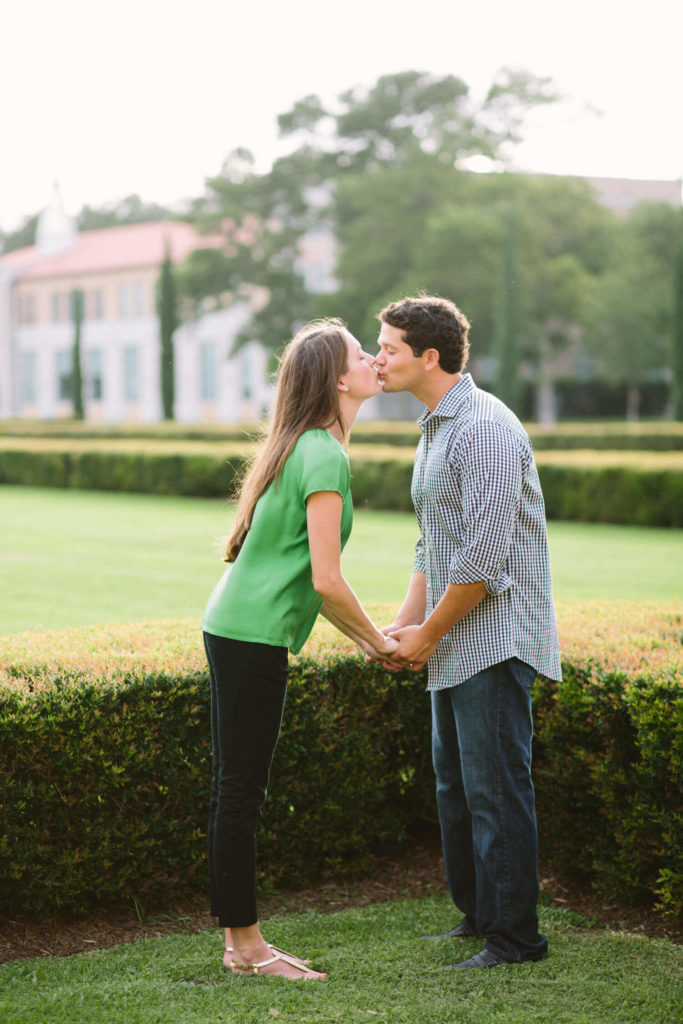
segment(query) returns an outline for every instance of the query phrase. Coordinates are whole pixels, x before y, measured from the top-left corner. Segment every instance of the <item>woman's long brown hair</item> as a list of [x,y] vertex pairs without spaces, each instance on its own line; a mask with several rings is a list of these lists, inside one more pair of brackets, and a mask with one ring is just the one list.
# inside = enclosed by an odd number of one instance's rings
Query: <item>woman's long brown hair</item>
[[242,483],[234,527],[227,541],[224,562],[234,562],[244,542],[251,523],[255,505],[272,481],[276,481],[299,436],[308,429],[329,428],[338,423],[345,438],[347,433],[340,411],[338,381],[348,368],[347,328],[341,320],[329,318],[305,324],[287,346],[280,361],[275,409],[269,433]]

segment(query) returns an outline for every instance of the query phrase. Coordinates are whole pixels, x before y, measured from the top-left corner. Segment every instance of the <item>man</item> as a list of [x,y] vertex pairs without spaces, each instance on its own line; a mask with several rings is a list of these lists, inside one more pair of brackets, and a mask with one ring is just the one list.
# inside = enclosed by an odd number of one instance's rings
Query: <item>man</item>
[[422,296],[389,304],[378,316],[382,324],[376,364],[386,392],[410,391],[427,406],[419,421],[423,434],[417,449],[411,493],[420,527],[413,574],[405,599],[394,622],[383,630],[400,641],[392,662],[418,670],[427,663],[432,705],[433,756],[446,876],[452,898],[465,917],[442,937],[482,937],[486,943],[479,953],[453,966],[462,969],[540,960],[547,954],[547,940],[538,931],[537,829],[531,771],[532,719],[530,689],[537,673],[560,680],[561,671],[552,595],[544,505],[530,440],[515,415],[501,401],[476,387],[470,375],[462,372],[467,361],[469,321],[450,300]]

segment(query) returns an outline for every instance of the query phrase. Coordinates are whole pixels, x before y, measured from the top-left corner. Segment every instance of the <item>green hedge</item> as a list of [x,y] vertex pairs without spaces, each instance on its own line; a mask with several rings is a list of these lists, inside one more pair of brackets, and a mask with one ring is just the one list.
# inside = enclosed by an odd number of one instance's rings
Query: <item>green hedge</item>
[[607,896],[638,901],[657,895],[660,907],[673,914],[683,913],[683,695],[680,676],[640,677],[631,680],[624,672],[564,663],[564,682],[559,686],[544,679],[537,680],[535,691],[536,740],[534,773],[542,840],[541,851],[566,872],[590,882]]
[[230,496],[234,491],[236,477],[243,467],[244,457],[236,453],[227,460],[224,455],[205,453],[174,453],[171,447],[168,453],[147,452],[80,450],[0,449],[0,484],[105,490],[202,497]]
[[683,473],[680,469],[650,470],[626,466],[582,467],[578,465],[563,465],[540,464],[538,468],[548,519],[668,527],[683,527]]
[[[210,771],[208,678],[204,671],[186,673],[126,674],[112,683],[66,671],[32,693],[32,675],[24,674],[21,688],[3,686],[0,695],[0,799],[4,808],[0,839],[0,888],[6,909],[43,914],[138,899],[147,904],[207,883],[205,839]],[[297,660],[290,675],[285,726],[272,769],[272,788],[258,842],[263,877],[290,886],[302,885],[327,873],[360,866],[374,844],[384,839],[399,839],[432,801],[426,698],[411,675],[396,679],[355,657]]]
[[[0,445],[0,484],[36,485],[198,496],[231,496],[248,451],[246,446],[186,444],[176,452],[170,444],[132,442],[125,448],[118,444],[73,442],[72,447],[37,440],[14,447],[9,440]],[[683,477],[679,455],[663,453],[651,455],[573,452],[540,454],[538,462],[548,518],[555,519],[676,527],[683,526]],[[358,446],[351,451],[353,497],[355,505],[388,510],[412,511],[410,492],[414,449]]]
[[[210,769],[208,683],[196,623],[173,623],[19,636],[0,641],[0,805],[0,890],[6,911],[42,914],[138,899],[149,903],[206,883],[205,833]],[[681,615],[672,609],[596,604],[560,609],[565,680],[559,685],[540,678],[535,686],[536,730],[534,765],[542,856],[620,900],[655,901],[669,914],[683,911],[681,776],[683,761],[683,697],[680,674]],[[390,675],[364,662],[318,626],[305,654],[293,659],[283,731],[277,750],[259,843],[261,876],[292,887],[360,865],[378,841],[400,838],[426,818],[435,819],[428,704],[423,675]]]
[[[242,442],[260,437],[265,426],[261,423],[232,425],[220,424],[185,424],[174,422],[112,425],[70,420],[8,420],[0,422],[0,437],[96,439],[104,440],[123,439],[217,442]],[[529,422],[526,426],[536,450],[568,450],[581,449],[604,450],[683,451],[683,424],[672,421],[630,423],[623,422],[561,423],[552,428]],[[414,447],[420,436],[420,430],[415,421],[363,421],[356,422],[353,431],[353,444],[385,445]]]

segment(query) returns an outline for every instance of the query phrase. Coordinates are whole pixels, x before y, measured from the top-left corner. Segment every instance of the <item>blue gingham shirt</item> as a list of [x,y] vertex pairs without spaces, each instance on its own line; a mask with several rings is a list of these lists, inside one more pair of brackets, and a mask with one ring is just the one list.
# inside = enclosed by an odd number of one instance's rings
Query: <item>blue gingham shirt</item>
[[418,422],[423,432],[416,454],[411,493],[421,531],[413,570],[426,574],[427,616],[451,584],[467,584],[483,581],[487,590],[484,599],[443,637],[428,663],[428,690],[451,688],[496,663],[516,656],[550,679],[561,679],[560,658],[553,600],[544,504],[530,439],[516,416],[500,400],[476,387],[468,373],[445,394],[434,411],[425,410]]

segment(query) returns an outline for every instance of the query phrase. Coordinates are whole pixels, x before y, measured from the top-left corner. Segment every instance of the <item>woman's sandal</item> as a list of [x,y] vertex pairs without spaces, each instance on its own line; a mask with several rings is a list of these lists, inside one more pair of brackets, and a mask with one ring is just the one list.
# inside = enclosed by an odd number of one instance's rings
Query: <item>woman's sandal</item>
[[[230,966],[233,973],[240,974],[253,974],[258,975],[262,973],[262,969],[270,965],[279,961],[287,963],[291,966],[303,972],[300,978],[295,980],[316,980],[326,978],[325,974],[319,975],[311,970],[301,961],[287,954],[280,951],[275,951],[275,947],[270,947],[274,954],[271,958],[256,964],[246,964],[238,961],[232,960]],[[307,979],[306,975],[310,975]]]
[[[292,954],[287,954],[282,950],[267,942],[267,944],[274,954],[281,954],[296,960],[301,964],[305,966],[311,963],[311,959],[299,958]],[[232,955],[234,951],[233,947],[225,946],[225,954],[231,954],[230,959],[232,963]],[[232,966],[226,962],[224,957],[224,962],[225,966]]]

